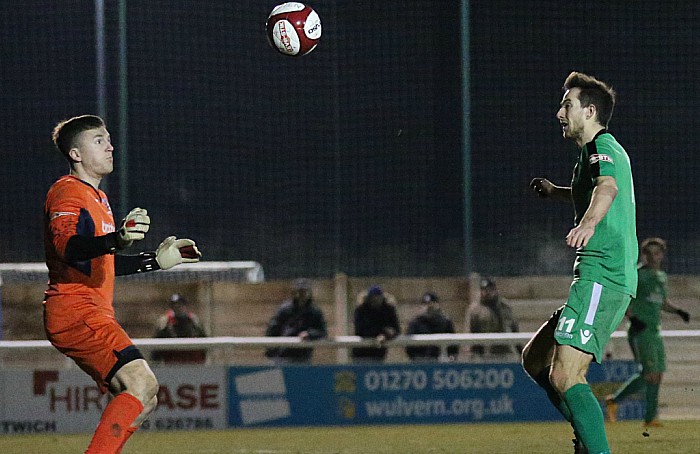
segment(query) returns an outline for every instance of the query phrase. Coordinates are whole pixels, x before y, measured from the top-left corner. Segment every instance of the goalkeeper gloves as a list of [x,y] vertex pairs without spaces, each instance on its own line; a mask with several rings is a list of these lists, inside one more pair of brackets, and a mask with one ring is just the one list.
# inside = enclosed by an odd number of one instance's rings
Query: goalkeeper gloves
[[677,309],[676,311],[676,315],[677,313],[685,323],[689,323],[690,318],[690,314],[688,312],[681,309]]
[[201,254],[193,240],[187,239],[178,239],[174,236],[170,236],[161,242],[156,251],[156,260],[161,269],[166,270],[182,263],[194,263],[200,261]]
[[135,241],[142,240],[149,229],[150,225],[150,220],[146,209],[138,208],[133,208],[121,222],[120,226],[117,233],[117,244],[119,249],[123,249],[129,247]]

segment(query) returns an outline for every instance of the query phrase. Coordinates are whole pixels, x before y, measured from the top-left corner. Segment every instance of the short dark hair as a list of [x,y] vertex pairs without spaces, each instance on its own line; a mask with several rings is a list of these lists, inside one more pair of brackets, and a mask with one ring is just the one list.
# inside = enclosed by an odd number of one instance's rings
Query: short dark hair
[[644,253],[648,253],[649,247],[653,245],[659,246],[664,253],[666,252],[667,248],[666,241],[661,238],[657,237],[652,237],[644,240],[641,244],[640,250]]
[[77,137],[84,131],[95,129],[105,126],[103,119],[94,115],[81,115],[59,122],[54,128],[52,134],[52,141],[58,149],[71,164],[72,162],[68,152],[75,146]]
[[616,93],[610,86],[592,76],[579,72],[574,71],[569,74],[564,83],[563,90],[566,91],[575,88],[580,88],[579,100],[583,108],[595,104],[598,123],[607,128],[613,112],[616,100]]

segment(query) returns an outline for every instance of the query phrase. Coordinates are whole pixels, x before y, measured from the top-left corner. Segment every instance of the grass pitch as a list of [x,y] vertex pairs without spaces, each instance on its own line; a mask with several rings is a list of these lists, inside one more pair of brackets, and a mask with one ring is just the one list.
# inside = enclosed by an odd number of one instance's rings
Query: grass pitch
[[[571,430],[565,422],[549,423],[487,424],[338,427],[320,428],[236,429],[221,431],[158,432],[137,432],[126,445],[122,454],[381,454],[486,453],[490,454],[511,453],[571,453]],[[606,426],[613,453],[656,454],[675,454],[700,453],[700,421],[667,421],[664,427],[652,429],[645,437],[640,421],[626,421]],[[83,452],[89,443],[90,435],[14,435],[0,436],[0,454],[71,454]]]

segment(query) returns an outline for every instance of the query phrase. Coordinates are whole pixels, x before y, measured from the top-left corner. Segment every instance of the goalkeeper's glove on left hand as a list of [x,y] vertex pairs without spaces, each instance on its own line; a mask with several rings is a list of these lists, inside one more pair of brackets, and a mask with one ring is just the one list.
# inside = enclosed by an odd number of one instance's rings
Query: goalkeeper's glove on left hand
[[150,227],[150,220],[146,209],[138,208],[133,208],[121,222],[120,226],[117,232],[117,245],[120,250],[128,247],[135,241],[144,239],[145,235],[148,231]]
[[178,239],[174,236],[169,236],[158,246],[156,253],[156,260],[161,269],[166,270],[182,263],[194,263],[200,261],[201,254],[193,240],[187,239]]
[[688,312],[681,309],[677,309],[676,312],[682,319],[685,323],[689,323],[690,318],[690,314]]

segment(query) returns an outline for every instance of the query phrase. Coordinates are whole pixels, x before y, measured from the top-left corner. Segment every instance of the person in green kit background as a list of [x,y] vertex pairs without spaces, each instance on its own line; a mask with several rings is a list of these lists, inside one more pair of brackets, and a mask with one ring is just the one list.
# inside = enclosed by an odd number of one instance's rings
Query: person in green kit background
[[573,280],[567,302],[544,323],[523,350],[522,363],[527,374],[544,389],[551,402],[574,428],[574,453],[605,454],[611,453],[606,434],[603,412],[585,377],[591,361],[602,362],[604,351],[612,333],[623,319],[630,301],[637,291],[637,270],[638,246],[636,234],[636,214],[633,181],[629,157],[624,149],[607,129],[615,104],[615,91],[605,83],[587,74],[572,72],[564,82],[564,93],[556,116],[564,138],[573,141],[579,149],[570,186],[558,186],[543,178],[534,178],[529,186],[540,196],[574,203],[574,226],[566,237],[567,245],[576,249]]
[[627,333],[629,342],[635,361],[639,364],[641,372],[634,375],[613,394],[606,397],[606,406],[609,422],[617,422],[618,403],[630,395],[643,392],[646,404],[644,419],[644,427],[661,427],[657,419],[659,390],[663,375],[666,369],[664,344],[660,333],[661,311],[676,313],[688,324],[690,317],[689,313],[670,303],[667,298],[667,275],[662,268],[667,248],[665,240],[658,238],[648,238],[641,243],[641,262],[639,266],[637,295],[631,302],[627,312],[630,323]]

